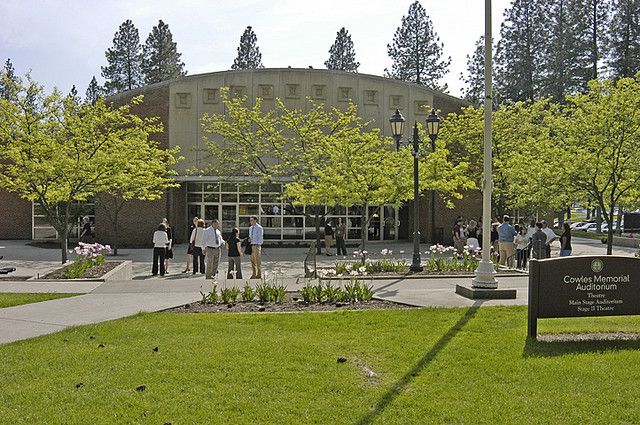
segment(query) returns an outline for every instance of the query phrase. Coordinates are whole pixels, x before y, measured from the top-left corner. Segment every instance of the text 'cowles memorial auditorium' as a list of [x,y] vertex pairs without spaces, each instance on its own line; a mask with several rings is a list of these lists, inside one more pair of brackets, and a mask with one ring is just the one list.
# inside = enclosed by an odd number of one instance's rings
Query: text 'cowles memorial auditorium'
[[[337,71],[287,68],[228,71],[188,76],[155,84],[119,94],[108,99],[118,104],[129,102],[133,96],[144,95],[144,103],[131,109],[140,116],[160,118],[165,132],[153,136],[163,148],[180,147],[180,155],[185,158],[176,165],[178,188],[169,189],[161,201],[132,201],[121,213],[120,243],[125,246],[148,246],[154,229],[162,217],[167,217],[173,225],[176,241],[184,243],[191,218],[197,216],[206,220],[219,219],[224,233],[237,226],[245,234],[250,215],[256,215],[264,228],[265,243],[307,241],[315,239],[315,223],[304,214],[304,207],[294,207],[281,199],[282,182],[261,183],[248,177],[234,179],[203,175],[190,175],[187,170],[206,169],[207,161],[211,161],[201,124],[202,114],[225,114],[220,88],[228,86],[231,96],[246,96],[250,107],[257,98],[263,98],[263,108],[273,108],[278,98],[289,108],[305,110],[309,107],[308,97],[329,107],[345,107],[350,101],[358,105],[358,113],[390,137],[389,118],[398,108],[411,126],[414,121],[423,122],[433,107],[445,114],[458,111],[466,104],[462,100],[418,85],[370,75]],[[387,240],[410,239],[412,232],[412,209],[409,204],[399,208],[389,205],[369,205],[346,208],[332,208],[327,218],[341,217],[348,227],[347,239],[360,240],[362,212],[369,218],[368,240]],[[47,222],[37,205],[3,191],[0,206],[0,239],[26,239],[43,240],[56,238],[56,231]],[[430,205],[430,197],[421,197],[421,235],[434,235],[443,242],[450,242],[449,230],[456,215],[474,216],[478,214],[479,192],[466,193],[452,211],[436,198],[436,206]],[[98,242],[109,243],[113,236],[109,222],[102,212],[89,203],[86,212],[94,223]],[[435,207],[435,227],[427,218]]]

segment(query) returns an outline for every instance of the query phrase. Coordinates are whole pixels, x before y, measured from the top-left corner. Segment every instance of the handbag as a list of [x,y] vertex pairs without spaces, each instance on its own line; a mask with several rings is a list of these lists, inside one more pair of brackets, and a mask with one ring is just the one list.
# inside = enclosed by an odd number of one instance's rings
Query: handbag
[[243,250],[245,255],[251,255],[252,251],[252,247],[250,243],[250,239],[249,238],[245,238],[241,243],[241,246],[245,249]]

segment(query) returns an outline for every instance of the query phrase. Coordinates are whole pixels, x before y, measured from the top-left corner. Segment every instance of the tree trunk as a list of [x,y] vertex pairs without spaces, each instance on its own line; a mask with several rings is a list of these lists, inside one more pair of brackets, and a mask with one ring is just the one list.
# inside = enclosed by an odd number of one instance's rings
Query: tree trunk
[[597,224],[596,231],[597,233],[601,233],[602,227],[602,211],[601,207],[597,207],[596,210],[596,226]]
[[368,221],[366,220],[366,216],[365,211],[366,213],[366,205],[363,209],[363,213],[361,216],[361,250],[364,251],[365,249],[366,244],[366,240],[368,235],[367,230],[368,232]]
[[558,212],[558,220],[559,228],[563,228],[562,227],[564,223],[565,215],[565,210]]
[[569,207],[567,207],[566,212],[566,216],[568,221],[571,221],[571,208]]
[[608,216],[606,217],[608,226],[607,237],[607,255],[612,255],[613,235],[614,229],[613,231],[614,208],[616,208],[612,205],[609,212]]
[[66,230],[64,232],[60,233],[59,237],[61,250],[61,259],[62,265],[66,263],[68,259],[68,255],[67,251],[68,247],[68,229],[64,229]]
[[118,212],[120,212],[116,209],[114,216],[114,220],[112,221],[112,225],[114,234],[113,249],[113,255],[116,256],[118,255],[119,235],[118,230],[118,216],[119,218]]

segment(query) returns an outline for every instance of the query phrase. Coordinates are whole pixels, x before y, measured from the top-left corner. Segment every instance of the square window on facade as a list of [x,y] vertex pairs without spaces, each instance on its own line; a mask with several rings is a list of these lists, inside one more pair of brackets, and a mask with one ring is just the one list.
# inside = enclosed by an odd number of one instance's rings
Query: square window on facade
[[375,90],[365,90],[364,93],[364,98],[365,104],[370,104],[374,105],[378,104],[378,92]]
[[232,86],[229,91],[230,96],[234,98],[241,98],[245,96],[246,96],[246,87],[244,86]]
[[389,104],[391,109],[402,109],[403,107],[403,96],[401,95],[391,95]]
[[313,85],[312,88],[312,97],[315,99],[325,99],[326,97],[326,86],[324,85]]
[[191,108],[191,94],[189,93],[176,93],[176,108]]
[[259,97],[263,99],[273,99],[273,86],[271,85],[259,85],[258,96]]
[[341,101],[348,101],[352,100],[352,88],[350,87],[339,87],[338,90],[338,100]]
[[219,102],[218,97],[218,89],[212,88],[206,88],[204,89],[203,90],[203,103],[208,104],[215,104]]
[[299,98],[300,94],[299,95],[300,85],[298,84],[287,84],[286,87],[286,97],[289,98]]

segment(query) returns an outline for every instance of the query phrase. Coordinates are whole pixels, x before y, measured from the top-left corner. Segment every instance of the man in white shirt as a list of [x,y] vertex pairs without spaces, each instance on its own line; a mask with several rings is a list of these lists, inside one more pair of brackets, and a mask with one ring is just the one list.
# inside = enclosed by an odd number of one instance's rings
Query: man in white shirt
[[222,237],[219,227],[219,221],[215,219],[211,221],[211,226],[205,229],[203,243],[205,247],[206,269],[205,279],[213,279],[215,275],[217,275],[221,251],[221,247],[225,242]]
[[547,236],[545,248],[546,250],[545,255],[547,256],[544,258],[550,258],[551,256],[551,248],[550,244],[559,238],[551,228],[547,225],[546,221],[542,221],[543,226],[542,230],[545,234]]
[[251,253],[250,258],[252,266],[252,274],[251,279],[261,279],[261,249],[264,239],[264,234],[262,226],[258,222],[257,216],[250,216],[249,240],[251,245]]

